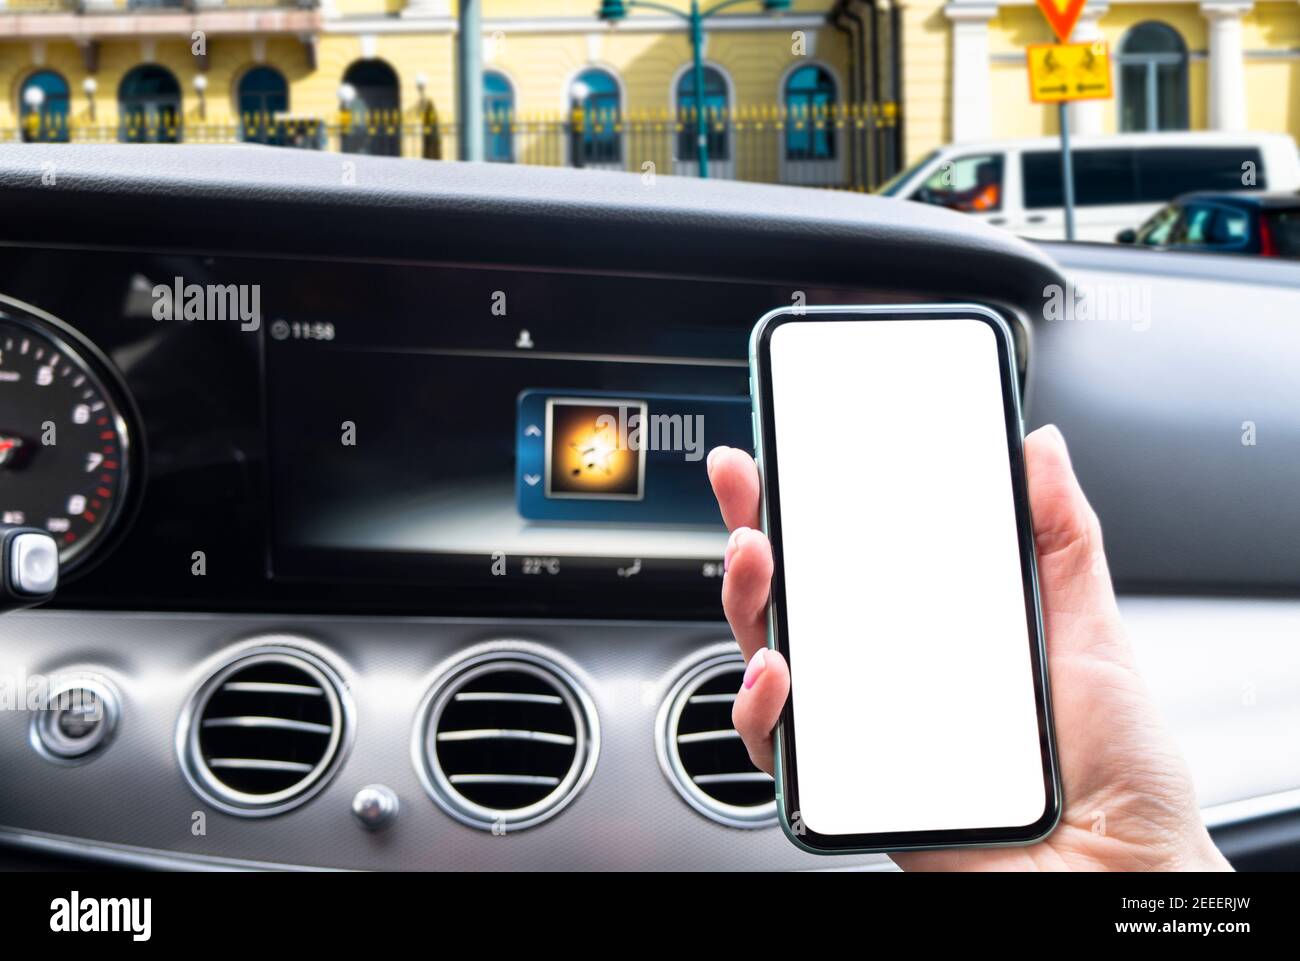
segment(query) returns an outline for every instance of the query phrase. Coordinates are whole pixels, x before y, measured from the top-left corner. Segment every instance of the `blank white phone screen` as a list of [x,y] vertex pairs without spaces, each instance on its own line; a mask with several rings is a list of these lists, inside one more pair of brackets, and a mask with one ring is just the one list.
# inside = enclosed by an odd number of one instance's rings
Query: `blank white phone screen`
[[989,325],[969,318],[908,320],[787,322],[775,328],[769,342],[798,783],[799,816],[805,828],[828,835],[1027,826],[1043,816],[1046,800],[997,344]]

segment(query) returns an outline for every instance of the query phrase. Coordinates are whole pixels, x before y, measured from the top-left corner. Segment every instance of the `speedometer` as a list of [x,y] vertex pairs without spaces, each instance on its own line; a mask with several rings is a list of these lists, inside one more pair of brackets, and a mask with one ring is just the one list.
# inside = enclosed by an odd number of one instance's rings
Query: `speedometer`
[[0,523],[44,528],[57,540],[64,569],[85,562],[96,545],[102,544],[121,512],[128,492],[131,437],[121,398],[110,388],[112,373],[101,354],[61,321],[34,309],[0,297]]

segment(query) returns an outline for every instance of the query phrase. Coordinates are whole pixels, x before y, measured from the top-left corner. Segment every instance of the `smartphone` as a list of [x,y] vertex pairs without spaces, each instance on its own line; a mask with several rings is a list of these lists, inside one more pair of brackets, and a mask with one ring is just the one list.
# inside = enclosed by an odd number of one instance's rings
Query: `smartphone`
[[1023,431],[1013,334],[999,312],[977,305],[785,308],[763,316],[750,337],[750,361],[756,456],[762,481],[762,523],[775,555],[767,642],[788,660],[792,690],[776,732],[776,793],[781,822],[792,842],[815,853],[853,853],[1033,843],[1049,834],[1059,820],[1061,801],[1022,443]]

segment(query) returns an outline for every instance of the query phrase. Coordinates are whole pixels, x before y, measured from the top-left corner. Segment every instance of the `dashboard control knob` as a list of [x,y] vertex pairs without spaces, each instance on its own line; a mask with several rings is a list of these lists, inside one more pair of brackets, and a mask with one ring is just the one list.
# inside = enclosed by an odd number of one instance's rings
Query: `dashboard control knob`
[[387,786],[377,784],[364,786],[355,794],[351,808],[353,814],[363,826],[369,830],[378,830],[396,818],[399,808],[398,796]]
[[60,567],[58,545],[52,536],[42,529],[0,525],[0,611],[18,609],[39,604],[50,599],[57,588]]
[[119,702],[114,690],[106,683],[96,678],[83,677],[68,680],[54,685],[42,709],[36,712],[32,723],[31,740],[37,751],[49,759],[62,762],[74,762],[87,759],[105,746],[115,731],[120,713]]
[[14,587],[23,593],[31,595],[44,595],[53,593],[57,585],[59,567],[57,547],[53,538],[45,532],[30,531],[17,534],[11,545],[12,555],[11,577]]

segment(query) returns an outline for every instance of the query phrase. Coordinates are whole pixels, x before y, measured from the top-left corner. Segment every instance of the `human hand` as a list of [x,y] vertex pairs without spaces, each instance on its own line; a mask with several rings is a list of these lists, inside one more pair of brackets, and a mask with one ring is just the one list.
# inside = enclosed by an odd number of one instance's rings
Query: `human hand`
[[[1065,805],[1059,827],[1044,841],[1025,847],[926,851],[894,854],[894,861],[908,870],[1232,870],[1204,828],[1187,765],[1141,681],[1117,606],[1103,552],[1100,525],[1076,480],[1062,434],[1052,425],[1031,433],[1024,442],[1031,512],[1033,516],[1044,627]],[[760,482],[754,460],[742,450],[718,447],[708,455],[708,473],[730,535],[724,559],[723,608],[748,666],[733,708],[733,721],[757,767],[773,773],[773,731],[789,694],[790,671],[780,654],[766,648],[766,617],[773,564],[770,545],[759,529]]]

